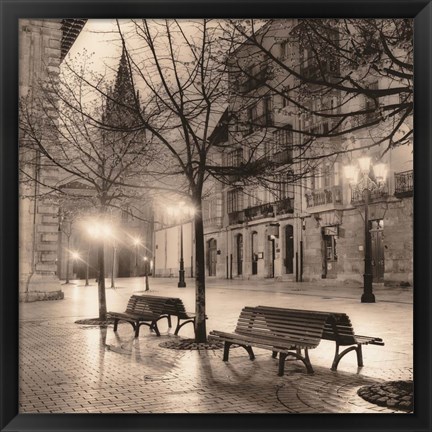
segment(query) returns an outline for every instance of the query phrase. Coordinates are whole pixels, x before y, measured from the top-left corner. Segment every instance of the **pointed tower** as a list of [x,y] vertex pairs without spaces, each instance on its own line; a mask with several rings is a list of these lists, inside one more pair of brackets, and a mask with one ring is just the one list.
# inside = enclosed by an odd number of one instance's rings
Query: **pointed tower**
[[111,89],[107,98],[106,106],[104,115],[106,124],[113,125],[111,126],[128,128],[140,124],[136,112],[141,109],[139,101],[139,93],[134,91],[134,86],[125,48],[123,44],[122,54],[120,59],[115,81],[114,85]]

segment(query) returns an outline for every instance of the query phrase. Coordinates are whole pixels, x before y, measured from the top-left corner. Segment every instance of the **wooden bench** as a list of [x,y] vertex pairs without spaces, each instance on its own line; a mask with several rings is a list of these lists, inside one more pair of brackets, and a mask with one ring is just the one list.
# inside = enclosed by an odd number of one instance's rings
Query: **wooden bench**
[[[282,376],[284,372],[285,360],[288,356],[292,356],[302,361],[308,373],[314,373],[307,350],[315,348],[320,343],[323,331],[328,314],[319,312],[313,314],[298,310],[288,310],[277,308],[253,307],[245,307],[241,312],[233,334],[215,330],[210,333],[210,340],[223,341],[224,345],[223,361],[228,361],[230,345],[236,344],[244,348],[248,353],[251,360],[255,358],[252,347],[262,348],[272,351],[274,358],[279,353],[278,375]],[[302,349],[305,353],[304,357],[301,353]]]
[[150,298],[150,296],[144,296],[132,295],[129,300],[126,309],[124,313],[116,312],[108,312],[108,316],[114,319],[114,332],[117,332],[118,322],[123,321],[130,323],[134,329],[136,339],[139,335],[139,330],[141,325],[146,325],[158,335],[156,336],[161,336],[156,322],[162,317],[165,303],[167,302],[168,298]]
[[171,328],[171,316],[177,316],[177,324],[174,334],[178,335],[179,330],[187,323],[193,323],[195,331],[195,314],[186,311],[185,307],[181,299],[177,298],[148,295],[131,295],[125,312],[121,313],[117,312],[108,312],[109,316],[114,319],[114,331],[117,331],[118,322],[121,321],[129,322],[133,327],[135,331],[135,337],[139,336],[139,329],[141,325],[146,325],[156,332],[157,336],[161,336],[157,324],[160,319],[167,318],[169,328]]
[[[357,362],[359,367],[363,367],[363,361],[362,346],[369,344],[383,346],[385,342],[380,338],[376,337],[356,335],[349,317],[346,313],[330,312],[318,312],[322,314],[327,314],[327,318],[322,332],[321,339],[325,340],[334,341],[336,345],[335,355],[332,363],[331,370],[336,371],[340,360],[348,353],[354,350],[357,356]],[[283,314],[299,310],[262,306],[258,306],[257,309],[267,311],[279,311]],[[301,310],[305,314],[309,314],[313,316],[319,311]],[[347,346],[349,347],[339,353],[341,346]]]
[[162,312],[160,318],[167,318],[169,328],[172,328],[171,316],[177,317],[177,322],[174,334],[178,335],[180,329],[185,325],[192,322],[195,332],[195,323],[196,315],[195,313],[187,312],[184,305],[182,300],[179,298],[166,297],[158,296],[142,296],[153,301],[161,301],[166,300],[163,304]]

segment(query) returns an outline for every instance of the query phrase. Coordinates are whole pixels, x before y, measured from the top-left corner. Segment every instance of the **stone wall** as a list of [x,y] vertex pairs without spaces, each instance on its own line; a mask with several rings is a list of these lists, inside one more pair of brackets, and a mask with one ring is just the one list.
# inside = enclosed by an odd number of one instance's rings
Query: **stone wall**
[[[412,286],[413,282],[413,198],[406,198],[399,200],[391,197],[387,202],[371,204],[369,208],[369,220],[380,219],[384,221],[383,235],[384,255],[384,284],[392,285],[392,284]],[[339,235],[337,239],[337,280],[362,282],[364,270],[364,209],[361,205],[359,208],[346,209],[343,213],[342,223],[339,227]],[[321,229],[313,217],[306,221],[304,252],[304,271],[303,280],[312,281],[321,279],[322,254],[321,237]]]
[[[20,300],[25,301],[56,299],[62,299],[63,295],[57,275],[58,209],[55,203],[46,198],[42,198],[50,189],[42,184],[52,184],[58,181],[58,170],[54,168],[43,168],[44,161],[40,160],[41,164],[37,166],[32,165],[28,167],[30,176],[39,179],[37,183],[20,184],[20,236],[19,241],[20,261]],[[31,106],[33,98],[37,92],[39,83],[47,79],[58,79],[60,62],[61,24],[60,20],[29,20],[21,19],[19,25],[19,60],[19,91],[20,97],[27,97],[27,106]],[[29,160],[37,160],[38,155],[34,152],[28,152],[23,156]],[[21,150],[24,143],[20,142]]]

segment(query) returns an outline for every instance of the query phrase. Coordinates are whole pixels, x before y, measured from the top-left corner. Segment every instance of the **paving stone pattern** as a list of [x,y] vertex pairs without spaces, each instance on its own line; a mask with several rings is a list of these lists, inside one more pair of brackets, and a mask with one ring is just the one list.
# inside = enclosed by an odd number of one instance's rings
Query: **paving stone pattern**
[[180,339],[164,329],[161,337],[143,329],[138,339],[134,339],[131,325],[120,324],[118,333],[114,333],[112,327],[80,326],[71,321],[53,319],[49,321],[37,320],[20,322],[20,413],[27,413],[360,413],[382,413],[403,412],[367,402],[356,393],[361,386],[377,385],[386,381],[386,377],[411,379],[412,369],[389,370],[370,371],[369,376],[341,371],[333,372],[318,360],[314,363],[315,375],[307,375],[301,362],[287,361],[285,377],[277,377],[277,360],[272,358],[270,351],[256,349],[256,361],[250,361],[243,349],[233,349],[228,363],[222,362],[222,350],[176,350],[160,347],[161,343]]
[[[207,330],[233,331],[241,309],[246,305],[254,306],[261,305],[345,312],[349,315],[357,333],[384,338],[385,347],[364,346],[364,368],[357,368],[355,352],[350,353],[342,359],[337,372],[330,371],[335,344],[324,340],[309,354],[316,374],[308,376],[301,362],[288,360],[285,377],[277,377],[277,360],[272,358],[269,351],[255,349],[256,360],[252,362],[242,348],[231,350],[229,363],[222,362],[222,350],[180,350],[164,348],[159,345],[175,346],[193,337],[193,329],[190,324],[181,329],[179,338],[168,332],[166,320],[160,323],[161,338],[142,326],[139,338],[134,340],[133,328],[128,324],[121,324],[116,335],[112,325],[105,327],[75,324],[76,320],[88,320],[97,316],[97,284],[87,287],[82,280],[64,287],[64,300],[45,302],[20,303],[20,412],[25,413],[286,413],[407,413],[368,402],[357,394],[359,388],[384,385],[392,381],[413,380],[412,289],[376,287],[377,304],[360,304],[361,287],[331,282],[315,284],[253,280],[214,280],[210,278],[206,286],[207,308]],[[150,279],[151,294],[182,298],[187,310],[194,311],[195,301],[194,282],[188,278],[186,288],[178,289],[176,279]],[[143,278],[125,278],[118,281],[117,289],[107,289],[107,310],[123,311],[131,294],[142,293],[144,285]]]

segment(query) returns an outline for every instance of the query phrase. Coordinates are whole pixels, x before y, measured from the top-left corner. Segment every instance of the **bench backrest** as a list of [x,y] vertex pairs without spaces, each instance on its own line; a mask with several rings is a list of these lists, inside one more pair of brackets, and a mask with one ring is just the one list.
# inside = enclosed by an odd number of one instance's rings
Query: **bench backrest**
[[319,345],[327,317],[327,314],[318,312],[314,314],[306,313],[300,310],[286,309],[262,306],[257,307],[247,307],[243,308],[236,326],[235,332],[244,335],[248,335],[276,342],[277,340],[294,343],[301,347],[303,343],[310,347]]
[[152,296],[146,296],[132,295],[128,303],[127,307],[126,312],[138,314],[143,313],[151,313],[156,315],[160,315],[164,313],[164,308],[168,298]]
[[181,317],[179,318],[187,317],[187,313],[184,304],[180,298],[175,298],[159,296],[147,295],[143,296],[133,295],[130,300],[135,308],[139,307],[158,314],[167,314],[177,316]]
[[331,312],[307,310],[290,309],[269,307],[265,306],[259,306],[259,308],[265,308],[269,310],[280,310],[281,312],[286,311],[292,314],[293,313],[300,314],[306,318],[309,317],[318,315],[327,317],[326,319],[321,338],[327,340],[337,341],[342,344],[351,344],[356,343],[354,330],[351,323],[350,319],[347,314],[338,312]]
[[336,341],[342,344],[352,344],[356,343],[355,334],[350,319],[346,314],[342,313],[332,313],[329,317],[325,325],[323,334],[322,338],[328,340]]

